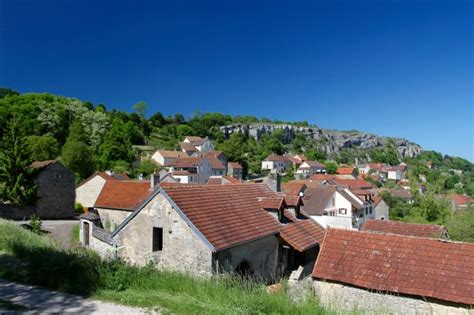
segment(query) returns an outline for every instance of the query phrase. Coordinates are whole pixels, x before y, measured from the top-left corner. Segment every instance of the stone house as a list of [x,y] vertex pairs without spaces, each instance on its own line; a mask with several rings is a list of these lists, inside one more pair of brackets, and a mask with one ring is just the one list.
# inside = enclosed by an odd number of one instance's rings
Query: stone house
[[207,137],[203,138],[195,136],[188,136],[183,140],[184,141],[179,143],[181,150],[182,151],[186,153],[187,155],[192,156],[201,153],[205,153],[210,151],[214,151],[214,147],[212,143]]
[[124,180],[130,178],[124,174],[116,174],[106,171],[108,172],[97,172],[92,175],[79,184],[76,188],[76,197],[75,202],[80,204],[85,208],[83,209],[92,210],[97,199],[102,189],[107,181]]
[[399,165],[391,167],[387,167],[385,170],[387,174],[387,179],[389,179],[397,181],[401,180],[404,176],[406,168],[406,165],[402,164]]
[[[301,214],[299,210],[301,201],[289,198],[287,205],[284,197],[272,191],[264,184],[200,185],[162,184],[159,188],[141,196],[146,199],[132,211],[113,232],[109,233],[100,227],[100,219],[84,216],[81,220],[81,242],[95,250],[104,257],[119,256],[132,263],[142,265],[153,262],[158,268],[192,273],[196,275],[226,272],[234,272],[251,276],[269,283],[301,265],[312,265],[319,249],[319,245],[324,235],[324,229]],[[121,202],[120,195],[117,191],[115,203]]]
[[207,184],[215,185],[219,185],[232,184],[238,183],[242,182],[238,179],[234,177],[230,176],[211,176],[208,180]]
[[206,183],[209,178],[212,174],[212,167],[211,163],[207,157],[188,157],[184,158],[180,158],[169,164],[167,166],[169,170],[173,177],[179,180],[179,182],[184,184],[191,183],[193,184],[198,183]]
[[315,174],[322,174],[326,173],[326,169],[325,165],[315,161],[304,161],[298,168],[296,172],[297,174],[301,174],[305,177],[309,177]]
[[373,203],[372,205],[375,216],[374,218],[377,220],[389,220],[389,208],[388,204],[384,201],[382,197],[378,196],[374,196],[373,199]]
[[375,313],[418,314],[467,314],[474,303],[474,244],[401,235],[363,232],[328,228],[318,258],[312,273],[314,291],[320,299],[322,305],[330,307],[336,303],[339,311],[352,311],[356,308]]
[[360,231],[364,231],[376,233],[393,234],[430,238],[442,239],[449,240],[449,235],[447,230],[444,226],[440,225],[430,224],[420,224],[408,223],[397,221],[375,220],[368,220],[361,225]]
[[341,175],[348,175],[354,178],[358,177],[357,176],[357,169],[353,167],[338,167],[336,173],[336,174]]
[[230,176],[234,177],[240,180],[243,178],[243,167],[237,162],[228,162],[227,167],[227,175]]
[[188,156],[185,152],[179,151],[162,150],[158,150],[152,155],[151,159],[158,164],[158,165],[163,166],[170,164],[174,162],[179,158],[188,157]]
[[37,170],[36,180],[37,190],[37,199],[35,205],[35,212],[41,219],[65,219],[74,217],[75,187],[75,181],[74,174],[60,162],[56,160],[50,160],[46,161],[37,161],[32,163],[31,167]]
[[265,158],[262,162],[262,170],[268,170],[272,173],[284,173],[287,171],[291,170],[292,166],[292,162],[291,161],[288,157],[279,155],[272,154]]
[[451,203],[453,210],[457,210],[466,209],[470,204],[474,204],[474,198],[466,195],[456,194],[452,194],[451,197]]

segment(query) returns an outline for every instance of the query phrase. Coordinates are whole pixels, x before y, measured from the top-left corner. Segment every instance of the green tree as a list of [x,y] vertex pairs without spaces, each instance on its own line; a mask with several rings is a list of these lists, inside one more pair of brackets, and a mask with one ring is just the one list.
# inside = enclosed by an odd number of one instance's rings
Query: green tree
[[337,163],[336,163],[332,161],[327,161],[325,162],[326,170],[329,174],[336,174],[338,166]]
[[93,155],[89,147],[83,142],[71,140],[68,140],[65,144],[62,149],[62,153],[61,158],[66,167],[67,167],[76,174],[76,179],[79,180],[83,179],[91,175],[95,169]]
[[139,116],[143,119],[145,119],[148,106],[147,105],[144,101],[141,101],[132,106],[134,107],[133,108]]
[[474,206],[471,206],[466,209],[457,211],[449,218],[445,224],[448,230],[450,236],[452,240],[467,242],[474,242]]
[[115,161],[124,161],[128,163],[132,162],[134,158],[134,154],[131,143],[130,136],[126,131],[123,125],[120,120],[115,120],[110,131],[106,135],[103,142],[99,148],[99,153],[100,165],[104,168],[110,168]]
[[0,98],[5,98],[3,97],[14,95],[12,96],[19,95],[19,93],[18,92],[11,89],[10,88],[0,87]]
[[54,159],[58,156],[59,152],[59,145],[57,141],[53,136],[49,135],[44,135],[42,136],[30,136],[26,137],[25,141],[29,154],[31,160],[36,161],[49,160]]
[[0,193],[1,197],[4,201],[8,201],[14,204],[33,204],[36,194],[36,188],[34,181],[35,170],[29,167],[31,163],[26,145],[24,144],[22,135],[20,131],[19,122],[16,118],[7,125],[3,139],[0,155],[0,182],[2,185]]

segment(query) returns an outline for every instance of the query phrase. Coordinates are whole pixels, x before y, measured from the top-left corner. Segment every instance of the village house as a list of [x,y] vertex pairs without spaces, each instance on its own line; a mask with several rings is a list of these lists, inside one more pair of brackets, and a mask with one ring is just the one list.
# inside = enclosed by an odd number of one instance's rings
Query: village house
[[298,168],[295,174],[299,174],[306,178],[311,176],[314,174],[326,173],[326,169],[325,165],[315,161],[304,161]]
[[398,181],[402,179],[404,176],[406,168],[406,165],[404,164],[400,164],[400,165],[389,167],[388,166],[385,170],[387,173],[387,179]]
[[214,146],[211,141],[207,138],[203,138],[195,136],[186,136],[184,140],[182,140],[184,141],[179,143],[181,150],[181,151],[185,152],[188,156],[192,156],[201,153],[205,153],[210,151],[214,151]]
[[208,179],[207,184],[215,185],[219,185],[232,184],[238,183],[242,182],[238,179],[232,176],[212,176]]
[[206,156],[207,160],[208,159],[211,169],[211,176],[224,176],[226,173],[226,168],[225,166],[217,157],[213,156]]
[[332,178],[327,180],[327,183],[334,185],[343,186],[347,187],[352,190],[355,189],[366,190],[370,190],[374,188],[373,186],[366,181],[361,179],[343,179],[335,177]]
[[237,162],[228,162],[227,167],[227,175],[230,176],[234,177],[240,180],[243,178],[243,169],[241,165]]
[[49,160],[45,161],[37,161],[32,163],[30,167],[36,170],[36,176],[35,181],[37,188],[35,207],[35,213],[42,219],[66,219],[74,217],[75,189],[75,181],[74,174],[61,163],[57,160]]
[[314,291],[319,298],[323,306],[331,306],[336,300],[338,311],[352,311],[359,308],[372,313],[423,314],[469,314],[468,310],[474,303],[474,244],[401,235],[374,233],[328,228],[319,255],[312,274]]
[[338,167],[336,173],[338,175],[346,175],[350,176],[349,179],[352,177],[352,178],[356,178],[358,174],[357,173],[357,169],[353,167]]
[[466,209],[470,204],[474,204],[474,198],[466,195],[456,194],[452,194],[450,200],[451,198],[451,202],[453,210],[457,210]]
[[444,239],[449,240],[449,235],[447,230],[444,226],[440,225],[430,224],[420,224],[408,223],[396,221],[372,220],[368,220],[361,225],[360,231],[364,231],[376,233],[393,234],[421,237],[429,238]]
[[[287,274],[301,265],[311,269],[324,236],[324,229],[320,226],[300,213],[301,198],[286,198],[272,191],[264,184],[200,185],[162,184],[159,188],[151,190],[143,188],[139,198],[133,198],[133,205],[117,205],[123,202],[123,195],[133,195],[123,190],[108,199],[110,204],[100,204],[101,209],[111,209],[131,207],[135,209],[127,214],[122,222],[111,233],[102,227],[100,215],[89,213],[81,217],[81,243],[95,250],[103,257],[121,257],[131,263],[142,265],[152,262],[158,268],[192,273],[198,275],[225,272],[235,272],[269,282],[277,280],[279,276]],[[143,200],[137,206],[137,199]]]
[[360,174],[378,173],[385,172],[383,171],[387,168],[387,164],[383,163],[365,163],[367,164],[362,164],[358,166],[359,175]]
[[174,162],[178,159],[181,158],[187,157],[189,156],[185,152],[179,151],[162,150],[158,150],[152,155],[151,159],[157,163],[158,165],[163,166],[170,164]]
[[307,188],[307,184],[300,182],[289,182],[285,183],[281,183],[281,191],[290,196],[303,196]]
[[357,227],[368,219],[375,218],[372,202],[372,195],[365,191],[353,191],[341,186],[324,185],[307,188],[303,198],[304,204],[304,211],[314,220],[323,226],[336,227],[347,229],[359,228]]
[[290,153],[285,153],[284,156],[288,158],[292,163],[293,165],[293,169],[295,169],[296,170],[303,162],[307,160],[305,156],[302,154],[298,154],[294,155]]
[[291,160],[287,157],[279,155],[272,154],[265,158],[262,162],[262,170],[268,170],[272,173],[284,173],[287,171],[291,170],[292,166],[292,164]]
[[116,174],[110,171],[105,172],[97,172],[92,175],[80,183],[76,188],[76,197],[75,202],[81,204],[85,211],[92,210],[99,195],[106,182],[106,181],[125,180],[131,179],[125,174]]
[[372,205],[374,213],[374,218],[377,220],[389,220],[389,208],[388,204],[384,201],[382,197],[376,195],[372,197],[373,200]]
[[191,183],[193,184],[198,183],[206,183],[209,178],[212,174],[212,167],[210,162],[207,157],[186,157],[184,158],[180,158],[171,163],[165,166],[169,167],[169,171],[174,178],[178,179],[180,183],[186,184]]

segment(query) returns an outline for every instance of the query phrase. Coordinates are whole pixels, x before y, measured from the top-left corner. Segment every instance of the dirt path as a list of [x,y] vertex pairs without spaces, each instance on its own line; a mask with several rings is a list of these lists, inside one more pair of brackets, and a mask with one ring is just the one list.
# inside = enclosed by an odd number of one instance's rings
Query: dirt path
[[[15,305],[20,305],[26,307],[27,311],[21,311],[21,313],[33,314],[42,313],[54,313],[58,314],[65,313],[90,314],[157,314],[155,312],[144,309],[114,304],[112,303],[98,301],[73,295],[48,290],[32,286],[24,285],[0,279],[0,300],[8,301]],[[15,314],[14,310],[10,311],[0,309],[0,314]]]

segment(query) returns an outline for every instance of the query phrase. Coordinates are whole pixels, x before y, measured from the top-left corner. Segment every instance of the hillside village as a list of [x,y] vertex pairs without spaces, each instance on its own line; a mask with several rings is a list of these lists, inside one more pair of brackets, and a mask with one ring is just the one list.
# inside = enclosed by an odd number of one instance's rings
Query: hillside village
[[[53,200],[63,200],[63,208],[81,206],[79,241],[82,245],[95,251],[105,260],[120,258],[129,263],[144,266],[151,262],[156,269],[178,271],[200,276],[228,273],[259,281],[272,287],[287,279],[289,286],[297,288],[311,282],[311,291],[326,305],[330,305],[335,298],[339,299],[341,309],[351,309],[355,304],[365,309],[383,308],[397,312],[462,312],[463,308],[474,304],[474,244],[450,241],[449,231],[443,225],[406,223],[391,220],[390,208],[383,198],[386,191],[410,202],[413,198],[406,175],[407,164],[365,163],[339,166],[333,171],[320,162],[307,159],[304,154],[271,154],[261,162],[262,177],[244,178],[241,164],[228,160],[223,152],[216,151],[211,139],[187,135],[179,144],[180,150],[158,150],[142,157],[154,162],[157,170],[149,176],[132,179],[127,175],[110,171],[97,172],[77,185],[74,192],[70,190],[74,175],[57,160],[34,162],[32,167],[39,169],[38,184],[42,202],[48,201],[48,187],[61,187],[63,191],[55,189]],[[460,195],[453,195],[453,212],[472,203],[474,199]],[[44,214],[38,204],[38,213],[44,218],[71,217],[75,214],[50,210]],[[379,187],[373,183],[395,182],[394,188]],[[420,184],[416,193],[423,194],[426,188]]]

